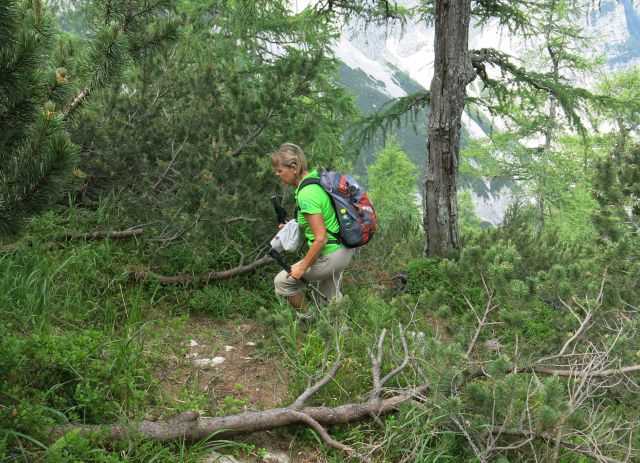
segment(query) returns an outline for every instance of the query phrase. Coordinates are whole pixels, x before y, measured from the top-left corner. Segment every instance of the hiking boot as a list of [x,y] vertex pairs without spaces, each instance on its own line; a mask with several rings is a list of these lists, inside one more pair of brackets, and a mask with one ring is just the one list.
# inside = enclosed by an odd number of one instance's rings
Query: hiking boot
[[296,317],[298,320],[300,329],[303,333],[307,333],[315,324],[317,320],[314,314],[311,310],[306,311],[308,312],[302,313],[296,312]]
[[312,310],[310,309],[304,313],[296,312],[296,315],[299,320],[308,320],[314,317],[314,314]]

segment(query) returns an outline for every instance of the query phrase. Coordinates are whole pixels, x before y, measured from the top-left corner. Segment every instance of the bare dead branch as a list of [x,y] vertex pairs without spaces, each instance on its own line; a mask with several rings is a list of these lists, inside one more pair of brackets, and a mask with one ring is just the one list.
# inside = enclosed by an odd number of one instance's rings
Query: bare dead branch
[[410,356],[408,346],[401,323],[397,325],[399,330],[404,355],[402,363],[397,367],[385,376],[381,381],[381,385],[382,387],[391,379],[396,376],[404,370],[407,366],[410,360]]
[[[188,131],[181,144],[176,151],[174,148],[175,139],[171,144],[171,149],[173,154],[172,158],[164,171],[156,182],[151,189],[156,190],[164,180],[169,172],[172,168],[176,161],[179,154],[184,147],[188,137],[190,134]],[[147,192],[142,196],[145,196],[149,193]]]
[[333,379],[339,370],[342,366],[342,361],[341,354],[339,354],[337,359],[330,371],[319,381],[306,389],[296,400],[291,407],[295,409],[300,409],[310,397],[327,384],[331,380]]
[[[70,232],[63,235],[59,238],[65,240],[80,239],[86,241],[90,241],[96,239],[108,238],[111,239],[121,239],[141,235],[145,230],[137,225],[126,230],[118,231],[99,231],[83,233],[74,232]],[[0,247],[0,252],[9,253],[13,253],[18,251],[24,247],[32,247],[34,243],[28,242],[23,245],[19,243],[13,243],[6,245]],[[64,243],[51,241],[38,244],[38,248],[46,250],[64,247]]]
[[202,218],[201,214],[197,213],[193,222],[192,222],[186,226],[164,233],[159,237],[150,239],[153,241],[160,242],[161,244],[158,249],[158,251],[166,247],[173,242],[184,236],[187,232],[196,227]]
[[[529,373],[533,372],[538,374],[549,375],[555,375],[563,377],[577,377],[600,378],[612,377],[629,373],[633,373],[640,372],[640,364],[636,364],[618,368],[614,368],[597,370],[569,370],[549,368],[544,366],[532,365],[517,368],[517,370],[513,366],[507,370],[507,373]],[[483,368],[479,368],[470,376],[473,378],[481,378],[489,376]]]
[[452,417],[453,421],[465,438],[479,460],[483,463],[487,462],[487,460],[484,456],[473,440],[463,424],[457,419]]
[[81,105],[91,93],[92,89],[90,85],[87,85],[65,108],[63,112],[63,117],[66,121]]
[[[501,427],[493,427],[487,428],[486,432],[495,433],[499,433],[506,436],[523,437],[529,440],[535,439],[538,440],[543,440],[550,444],[554,439],[553,437],[542,433],[536,433],[532,431],[524,429],[509,429]],[[623,461],[610,457],[605,456],[594,452],[590,449],[584,446],[560,440],[559,445],[564,448],[577,453],[596,459],[597,461],[609,463],[624,463]]]
[[126,230],[120,231],[99,231],[84,233],[77,233],[75,232],[64,235],[64,238],[69,239],[80,239],[86,241],[90,241],[96,239],[104,238],[115,239],[126,238],[141,235],[145,230],[141,228],[131,228]]
[[335,407],[305,407],[297,411],[290,407],[280,408],[256,412],[247,412],[236,415],[220,417],[199,417],[196,411],[187,412],[171,419],[160,421],[143,421],[109,425],[88,425],[72,424],[54,427],[50,434],[52,438],[57,438],[72,430],[78,430],[83,436],[101,430],[106,440],[115,440],[139,434],[156,441],[167,442],[183,438],[189,441],[201,440],[215,433],[217,437],[227,437],[268,430],[302,422],[301,415],[305,415],[322,425],[344,424],[368,418],[370,414],[381,415],[397,410],[398,406],[406,401],[419,396],[426,390],[426,386],[407,389],[396,395],[382,400],[372,400],[361,403],[353,403]]
[[[292,411],[293,416],[297,417],[300,421],[305,423],[312,427],[318,434],[324,442],[331,446],[348,454],[353,457],[358,457],[357,452],[352,448],[333,439],[323,427],[321,424],[309,416],[303,413]],[[371,461],[367,458],[361,458],[361,461]]]
[[[490,293],[489,295],[487,303],[482,319],[481,319],[476,315],[479,323],[472,339],[466,353],[467,357],[469,357],[473,351],[482,330],[487,324],[487,319],[489,314],[500,305],[492,305],[492,297]],[[465,300],[470,306],[475,314],[475,310],[473,310],[473,306],[466,296],[463,295]]]
[[373,383],[372,397],[379,398],[382,387],[382,385],[380,377],[381,371],[380,372],[383,351],[382,348],[387,331],[385,327],[381,333],[377,340],[376,349],[376,354],[369,350],[369,354],[371,361],[371,367]]
[[540,374],[561,376],[566,377],[578,377],[601,378],[622,375],[630,373],[640,372],[640,364],[632,365],[619,368],[607,369],[593,371],[575,370],[566,370],[554,369],[538,366],[532,366],[523,368],[520,370],[526,370],[533,371]]
[[223,224],[228,224],[239,221],[251,222],[255,222],[259,220],[260,219],[242,216],[238,216],[236,217],[229,217],[222,220]]

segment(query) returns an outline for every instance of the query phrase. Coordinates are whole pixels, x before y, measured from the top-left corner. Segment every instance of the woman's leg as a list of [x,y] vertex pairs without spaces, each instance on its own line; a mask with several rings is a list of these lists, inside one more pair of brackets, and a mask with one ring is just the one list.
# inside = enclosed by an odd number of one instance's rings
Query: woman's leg
[[[353,249],[342,248],[332,253],[321,256],[311,265],[304,275],[304,279],[314,284],[317,284],[318,289],[326,298],[327,302],[334,298],[341,298],[341,292],[339,290],[343,272],[350,262],[353,254]],[[295,308],[299,308],[303,307],[305,299],[304,292],[305,284],[301,280],[297,280],[288,276],[287,272],[283,270],[277,274],[274,280],[275,292],[280,295],[286,297],[290,304]]]
[[317,282],[319,291],[326,297],[326,302],[341,297],[340,286],[343,272],[350,262],[353,255],[353,249],[342,248],[332,253],[320,257],[316,261],[305,273],[305,279],[311,282]]
[[303,306],[304,302],[304,296],[303,289],[305,285],[302,281],[289,277],[286,271],[283,270],[278,273],[274,279],[274,286],[276,294],[285,297],[294,308],[299,308]]

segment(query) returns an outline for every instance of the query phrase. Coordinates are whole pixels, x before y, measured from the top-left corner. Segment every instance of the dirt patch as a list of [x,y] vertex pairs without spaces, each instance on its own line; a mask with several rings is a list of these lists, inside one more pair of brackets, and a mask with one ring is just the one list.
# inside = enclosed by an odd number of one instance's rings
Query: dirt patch
[[[219,321],[191,316],[178,336],[167,336],[166,342],[176,344],[168,347],[169,355],[165,356],[162,367],[156,374],[162,393],[179,402],[186,401],[190,397],[197,402],[198,395],[210,398],[207,402],[214,409],[205,411],[221,415],[238,413],[243,411],[268,409],[282,405],[289,397],[287,388],[288,378],[286,369],[278,360],[263,353],[259,347],[265,336],[265,330],[263,326],[251,320],[235,321]],[[208,365],[202,364],[215,358],[225,359],[222,363]]]
[[445,344],[451,344],[451,337],[447,331],[447,325],[434,314],[426,314],[423,318],[426,324],[432,328],[434,332],[434,338]]

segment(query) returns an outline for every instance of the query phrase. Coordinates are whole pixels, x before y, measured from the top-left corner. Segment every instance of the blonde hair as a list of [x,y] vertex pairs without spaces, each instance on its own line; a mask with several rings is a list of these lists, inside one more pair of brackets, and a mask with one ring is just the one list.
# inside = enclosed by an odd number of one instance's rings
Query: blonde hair
[[296,173],[296,177],[301,177],[303,173],[307,170],[308,165],[306,157],[302,149],[298,146],[292,143],[284,143],[275,151],[271,155],[271,162],[273,167],[277,167],[280,165],[286,167],[292,167],[295,165],[297,168]]

